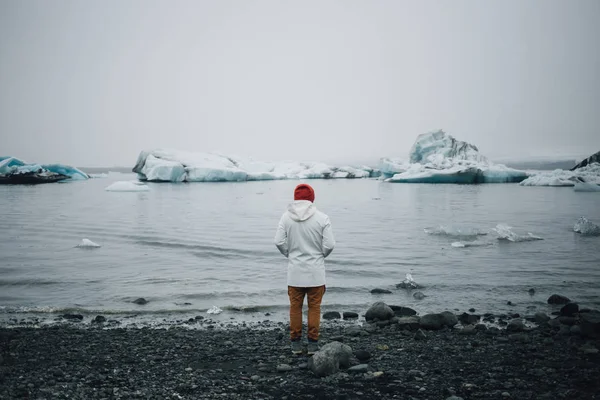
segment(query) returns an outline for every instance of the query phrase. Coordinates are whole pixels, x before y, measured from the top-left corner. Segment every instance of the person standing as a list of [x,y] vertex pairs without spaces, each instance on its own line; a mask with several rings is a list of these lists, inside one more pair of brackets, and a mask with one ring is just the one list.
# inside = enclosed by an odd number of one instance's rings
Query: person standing
[[303,350],[302,340],[302,310],[304,299],[307,296],[308,306],[308,341],[307,352],[310,356],[319,350],[318,343],[321,311],[320,310],[321,302],[326,289],[325,258],[330,255],[335,245],[335,241],[329,217],[314,206],[315,192],[309,184],[299,184],[294,191],[294,201],[288,205],[287,210],[280,219],[274,241],[277,248],[288,260],[287,276],[288,292],[290,304],[290,330],[291,348],[293,354],[301,354]]

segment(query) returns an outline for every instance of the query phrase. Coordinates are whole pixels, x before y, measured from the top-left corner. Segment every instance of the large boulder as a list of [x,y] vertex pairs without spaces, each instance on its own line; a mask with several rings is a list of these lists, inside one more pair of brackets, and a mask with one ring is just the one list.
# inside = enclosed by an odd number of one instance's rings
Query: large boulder
[[367,311],[365,317],[367,321],[375,320],[375,319],[383,321],[384,320],[389,320],[395,316],[394,312],[388,305],[383,302],[375,302]]
[[464,325],[469,325],[473,324],[473,325],[478,323],[480,319],[480,315],[464,313],[462,313],[458,318],[460,322]]
[[550,317],[546,314],[542,312],[539,312],[534,315],[534,319],[536,323],[541,324],[548,322],[550,319]]
[[344,320],[351,319],[356,319],[359,317],[358,313],[352,312],[343,312],[343,318]]
[[444,318],[444,325],[449,327],[451,328],[458,324],[458,320],[457,316],[453,313],[449,311],[445,311],[439,314]]
[[584,336],[591,337],[600,338],[600,311],[594,311],[596,310],[580,314],[580,320],[581,334]]
[[328,320],[341,319],[341,316],[339,312],[335,311],[330,311],[325,313],[324,313],[322,317],[323,319]]
[[552,294],[547,300],[548,304],[566,304],[570,302],[570,299],[564,296],[556,294]]
[[399,317],[406,316],[413,316],[417,314],[415,310],[408,307],[397,306],[395,305],[390,305],[389,307],[393,310],[396,316],[401,316]]
[[507,331],[512,332],[521,332],[525,330],[525,326],[523,321],[522,320],[517,318],[510,321],[506,327]]
[[351,347],[339,342],[332,342],[325,345],[308,360],[308,367],[317,377],[325,377],[336,373],[340,371],[340,368],[348,368],[353,354]]
[[426,314],[420,318],[420,326],[422,329],[433,330],[438,330],[443,328],[445,321],[445,317],[440,314],[435,314]]
[[568,303],[562,307],[560,311],[560,316],[572,317],[577,313],[579,312],[579,307],[577,303]]
[[409,316],[407,317],[402,317],[398,318],[395,322],[399,327],[399,329],[404,330],[417,330],[420,326],[420,317],[414,316]]

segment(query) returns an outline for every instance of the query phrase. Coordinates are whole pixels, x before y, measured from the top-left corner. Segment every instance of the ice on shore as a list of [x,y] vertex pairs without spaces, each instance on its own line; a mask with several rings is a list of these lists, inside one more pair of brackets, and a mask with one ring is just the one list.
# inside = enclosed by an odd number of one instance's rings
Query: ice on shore
[[200,153],[172,150],[157,149],[149,151],[142,151],[133,169],[138,175],[141,180],[167,182],[223,182],[294,179],[343,179],[377,177],[379,172],[372,168],[363,166],[357,167],[348,166],[340,167],[335,167],[319,162],[294,162],[290,161],[276,162],[265,162],[256,160],[213,153]]
[[222,311],[223,310],[218,307],[213,305],[207,312],[209,314],[220,314]]
[[593,223],[584,217],[580,217],[576,222],[574,226],[574,232],[576,232],[586,236],[600,236],[600,226]]
[[480,154],[477,146],[456,139],[442,130],[419,135],[410,152],[410,161],[406,162],[400,159],[385,158],[380,160],[379,168],[387,182],[408,183],[453,183],[464,184],[520,182],[528,177],[526,172],[513,169],[501,164],[492,163],[487,158]]
[[99,244],[95,243],[88,239],[84,238],[80,243],[80,244],[75,247],[82,248],[97,248],[101,247]]
[[150,190],[148,186],[139,182],[131,181],[117,181],[105,188],[106,191],[117,192],[141,192]]

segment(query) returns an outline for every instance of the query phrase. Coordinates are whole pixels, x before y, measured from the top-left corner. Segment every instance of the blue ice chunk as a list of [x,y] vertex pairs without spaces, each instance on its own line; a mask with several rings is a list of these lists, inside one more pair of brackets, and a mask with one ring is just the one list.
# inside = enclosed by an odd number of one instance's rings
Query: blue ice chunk
[[59,164],[43,164],[42,167],[48,171],[64,175],[69,176],[74,180],[82,180],[90,178],[86,173],[76,168],[67,165]]

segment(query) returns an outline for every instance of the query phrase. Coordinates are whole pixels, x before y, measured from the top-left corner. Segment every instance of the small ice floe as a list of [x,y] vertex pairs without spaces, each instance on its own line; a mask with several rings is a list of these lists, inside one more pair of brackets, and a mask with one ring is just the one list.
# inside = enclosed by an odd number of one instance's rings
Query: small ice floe
[[466,247],[465,243],[458,241],[460,242],[454,242],[450,245],[453,247],[458,248],[464,248]]
[[584,217],[580,217],[576,222],[573,229],[575,233],[576,232],[586,236],[600,236],[600,226],[593,223]]
[[87,175],[91,178],[98,179],[103,178],[107,178],[108,176],[108,174],[106,173],[97,173],[93,174],[89,174]]
[[411,274],[407,272],[405,279],[400,283],[396,285],[397,288],[410,289],[414,289],[421,288],[421,286],[415,282]]
[[542,240],[544,239],[529,232],[527,235],[520,235],[514,232],[511,227],[505,224],[498,224],[494,230],[498,236],[498,240],[504,240],[512,242],[522,242],[529,241]]
[[222,311],[223,310],[218,307],[213,305],[213,307],[212,307],[208,310],[207,311],[208,314],[220,314]]
[[576,182],[574,185],[574,191],[577,192],[600,192],[600,186],[594,183],[582,182]]
[[75,247],[82,248],[99,248],[102,246],[98,244],[91,241],[91,240],[85,238]]
[[106,191],[119,192],[139,192],[148,191],[149,187],[141,182],[133,181],[117,181],[105,188]]
[[430,235],[438,236],[459,237],[465,238],[472,237],[483,236],[488,234],[488,232],[480,229],[469,227],[461,227],[449,225],[441,225],[431,228],[425,228],[424,232]]

